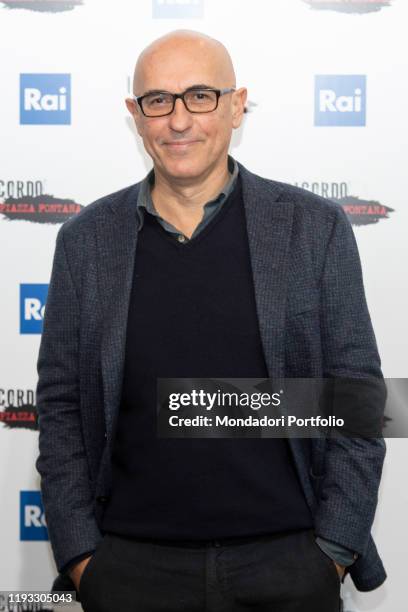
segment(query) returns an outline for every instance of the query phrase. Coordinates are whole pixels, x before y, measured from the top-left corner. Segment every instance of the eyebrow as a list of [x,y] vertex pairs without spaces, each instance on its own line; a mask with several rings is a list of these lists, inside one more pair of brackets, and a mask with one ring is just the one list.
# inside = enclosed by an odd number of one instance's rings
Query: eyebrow
[[[195,84],[188,87],[187,87],[185,91],[193,89],[216,89],[214,86],[202,83],[198,83],[200,84]],[[152,90],[148,90],[142,94],[143,96],[148,95],[162,93],[173,93],[163,89],[150,89]]]

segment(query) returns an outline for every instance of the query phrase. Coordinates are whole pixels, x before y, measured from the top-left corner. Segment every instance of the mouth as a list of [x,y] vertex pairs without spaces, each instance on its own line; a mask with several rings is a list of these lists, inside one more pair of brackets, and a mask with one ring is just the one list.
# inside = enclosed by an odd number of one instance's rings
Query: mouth
[[165,143],[163,144],[171,150],[177,150],[182,151],[199,142],[199,141],[195,140],[191,140],[189,141],[178,141]]

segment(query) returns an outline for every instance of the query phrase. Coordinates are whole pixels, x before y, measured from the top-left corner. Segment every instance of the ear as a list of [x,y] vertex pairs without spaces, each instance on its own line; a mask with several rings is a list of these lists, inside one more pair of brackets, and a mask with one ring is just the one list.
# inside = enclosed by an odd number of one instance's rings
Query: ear
[[136,128],[140,136],[141,134],[140,127],[141,115],[137,102],[132,98],[126,98],[125,101],[127,108],[129,112],[132,116],[135,122]]
[[238,128],[242,121],[243,115],[245,111],[245,105],[247,98],[247,88],[241,88],[232,93],[232,125],[234,129]]

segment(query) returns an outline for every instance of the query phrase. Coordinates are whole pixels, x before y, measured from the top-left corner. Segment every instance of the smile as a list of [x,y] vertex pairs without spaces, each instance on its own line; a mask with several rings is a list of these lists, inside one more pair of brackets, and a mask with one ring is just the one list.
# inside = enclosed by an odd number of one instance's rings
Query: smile
[[184,150],[193,145],[197,143],[199,141],[185,141],[185,142],[165,143],[165,146],[172,150]]

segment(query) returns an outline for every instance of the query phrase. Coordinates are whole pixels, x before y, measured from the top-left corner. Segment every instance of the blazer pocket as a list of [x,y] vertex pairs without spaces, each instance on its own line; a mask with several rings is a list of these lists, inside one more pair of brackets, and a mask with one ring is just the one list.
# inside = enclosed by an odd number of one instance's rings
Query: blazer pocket
[[341,582],[341,578],[337,570],[334,560],[322,550],[315,540],[314,545],[321,558],[328,568],[336,582],[336,586],[340,587]]
[[89,566],[92,566],[95,558],[96,550],[92,555],[90,559],[84,569],[81,575],[80,581],[78,587],[78,591],[80,596],[82,596],[84,586],[86,586],[89,572],[92,568]]
[[104,542],[105,536],[97,543],[94,553],[91,556],[81,575],[80,581],[78,587],[78,591],[81,598],[84,587],[87,587],[89,578],[93,574],[96,557],[99,556],[100,551],[101,547]]

